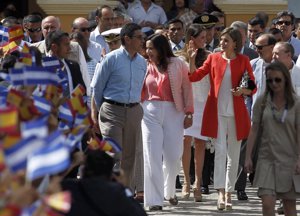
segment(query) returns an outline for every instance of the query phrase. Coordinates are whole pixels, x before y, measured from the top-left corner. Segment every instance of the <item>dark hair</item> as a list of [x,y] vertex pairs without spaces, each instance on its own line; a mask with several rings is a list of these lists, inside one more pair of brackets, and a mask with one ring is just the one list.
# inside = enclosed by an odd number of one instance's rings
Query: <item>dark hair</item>
[[150,40],[157,51],[158,54],[159,64],[163,70],[167,70],[169,61],[169,58],[174,57],[175,57],[171,49],[171,47],[166,37],[160,34],[153,34],[148,38],[148,42]]
[[131,38],[134,35],[135,31],[140,30],[141,30],[141,28],[138,24],[132,23],[128,23],[126,24],[122,27],[122,28],[120,32],[120,36],[122,44],[123,45],[125,45],[125,41],[124,37],[127,36]]
[[110,6],[106,5],[102,5],[102,6],[97,8],[95,15],[99,17],[100,19],[102,16],[102,11],[105,7],[106,8],[113,10],[112,9]]
[[30,14],[30,15],[25,16],[23,20],[23,24],[30,23],[35,23],[42,22],[42,20],[41,16],[37,15]]
[[266,35],[268,38],[268,45],[274,45],[278,42],[277,41],[274,35],[272,34],[263,34],[261,35]]
[[254,26],[259,25],[263,30],[265,27],[264,19],[263,21],[261,18],[257,17],[252,17],[254,18],[251,18],[248,22],[249,25]]
[[201,32],[205,31],[205,29],[202,25],[194,23],[195,24],[191,24],[186,31],[185,37],[185,41],[187,44],[192,36],[194,37],[197,37]]
[[2,25],[6,27],[10,27],[21,24],[19,23],[17,18],[13,16],[9,16],[5,18],[2,20]]
[[227,27],[229,28],[225,28],[221,33],[220,37],[221,37],[226,34],[228,34],[236,44],[235,52],[236,54],[240,53],[241,50],[243,46],[242,41],[242,36],[239,30],[235,28],[231,27]]
[[[294,98],[295,92],[292,83],[290,73],[287,67],[282,63],[278,61],[274,61],[276,62],[273,62],[269,65],[266,68],[265,74],[267,78],[267,76],[269,71],[278,71],[282,73],[285,79],[285,90],[284,95],[285,93],[285,98],[287,101],[289,107],[291,107],[294,105],[295,101],[295,96]],[[273,92],[269,86],[268,84],[265,91],[265,95],[266,94],[270,93],[271,97],[273,97]]]
[[283,11],[282,11],[278,13],[277,12],[276,20],[278,21],[281,17],[285,16],[289,16],[291,19],[291,23],[294,24],[295,20],[295,16],[294,15],[291,11],[287,11],[285,10]]
[[48,34],[45,41],[46,45],[47,52],[49,52],[51,49],[51,45],[54,44],[59,45],[61,41],[62,38],[65,37],[69,37],[69,34],[60,30],[55,30],[57,31],[53,31]]
[[179,19],[174,18],[176,19],[171,19],[167,24],[167,28],[169,28],[171,24],[177,23],[181,23],[182,27],[184,27],[184,23]]
[[270,28],[268,31],[268,33],[273,34],[271,35],[280,34],[278,33],[282,34],[282,32],[277,28]]
[[3,59],[1,63],[1,69],[6,73],[8,73],[8,71],[10,68],[14,68],[15,63],[19,60],[18,59],[15,55],[6,55]]
[[84,165],[83,176],[83,178],[90,178],[94,177],[101,176],[109,178],[111,177],[114,164],[114,159],[105,152],[98,149],[96,150],[87,149],[86,153],[86,157]]
[[261,11],[259,12],[257,12],[255,16],[264,21],[265,26],[267,26],[269,19],[268,13],[267,15],[265,12]]
[[84,36],[81,32],[75,32],[71,33],[70,37],[71,41],[73,39],[75,39],[81,47],[85,57],[85,59],[88,63],[91,59],[91,57],[89,56],[87,51],[88,47],[88,42]]

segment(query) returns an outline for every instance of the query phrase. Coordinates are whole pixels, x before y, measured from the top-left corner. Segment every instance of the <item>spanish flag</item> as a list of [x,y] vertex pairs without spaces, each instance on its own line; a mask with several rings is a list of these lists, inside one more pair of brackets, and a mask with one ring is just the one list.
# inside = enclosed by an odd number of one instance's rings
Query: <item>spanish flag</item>
[[0,131],[2,132],[11,133],[15,133],[18,129],[19,123],[18,112],[17,108],[13,107],[3,107],[5,108],[0,108]]
[[76,97],[71,97],[68,102],[69,105],[71,109],[73,115],[74,117],[76,113],[83,114],[84,114],[88,111],[87,107],[84,103],[83,97],[82,96],[78,96]]
[[3,44],[2,49],[3,49],[3,53],[5,54],[10,53],[19,49],[19,46],[15,43],[17,42],[11,41],[13,42],[10,42]]
[[20,107],[22,102],[24,98],[24,97],[23,93],[14,89],[10,89],[9,93],[8,91],[7,99],[7,103],[13,105],[17,107]]
[[8,30],[9,36],[9,42],[20,40],[24,38],[24,34],[23,31],[22,26],[18,25],[10,28],[9,27],[9,32]]
[[80,84],[78,84],[74,90],[73,90],[71,94],[73,98],[74,97],[79,96],[83,96],[85,93],[86,92],[84,87]]
[[2,142],[3,148],[6,149],[10,148],[21,140],[22,136],[21,138],[21,134],[20,131],[16,131],[18,132],[11,134],[7,134],[4,138]]

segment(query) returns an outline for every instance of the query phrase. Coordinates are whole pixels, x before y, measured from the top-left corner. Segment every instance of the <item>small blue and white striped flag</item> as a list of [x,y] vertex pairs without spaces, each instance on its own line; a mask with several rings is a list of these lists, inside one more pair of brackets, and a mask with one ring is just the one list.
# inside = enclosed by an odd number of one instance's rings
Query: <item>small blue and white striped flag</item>
[[59,112],[58,117],[62,119],[67,120],[69,122],[73,122],[74,118],[73,114],[69,105],[69,103],[65,102],[67,103],[62,104],[59,108]]
[[35,106],[38,110],[40,113],[45,114],[49,114],[51,112],[52,106],[51,102],[46,99],[47,98],[41,97],[34,95],[33,97],[33,101]]
[[36,84],[46,85],[50,84],[57,85],[59,81],[59,78],[56,73],[46,69],[42,67],[34,66],[28,66],[23,68],[24,70],[24,72],[25,84],[30,85],[38,85]]
[[0,26],[0,46],[9,41],[9,32],[8,34],[9,29],[8,28],[4,26]]
[[61,143],[50,143],[50,145],[42,148],[36,151],[32,154],[29,156],[27,165],[26,174],[27,179],[31,181],[33,180],[41,177],[48,174],[56,174],[63,171],[69,167],[70,163],[70,153],[68,148]]
[[42,66],[48,70],[55,72],[56,72],[56,70],[60,68],[60,64],[59,60],[55,57],[43,57],[42,60]]
[[21,123],[21,130],[22,138],[26,138],[31,136],[35,136],[42,139],[43,138],[47,137],[49,132],[48,127],[48,116],[44,117],[30,121],[24,122]]
[[45,145],[45,143],[43,139],[39,139],[35,136],[31,136],[21,140],[21,141],[17,143],[11,147],[6,149],[4,149],[4,152],[6,164],[10,169],[11,171],[15,172],[26,168],[27,159],[28,155],[34,151],[39,149]]

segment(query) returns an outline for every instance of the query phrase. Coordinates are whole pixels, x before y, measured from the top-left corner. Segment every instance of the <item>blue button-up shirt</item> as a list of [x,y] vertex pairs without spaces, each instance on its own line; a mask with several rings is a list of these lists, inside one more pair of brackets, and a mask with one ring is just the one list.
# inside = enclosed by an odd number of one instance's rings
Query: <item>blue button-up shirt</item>
[[98,110],[99,110],[104,98],[115,101],[121,103],[135,103],[140,102],[141,98],[141,92],[146,72],[147,65],[145,60],[140,54],[136,54],[132,59],[129,54],[124,47],[118,49],[113,51],[106,55],[99,65],[96,69],[91,85],[93,89],[93,93]]

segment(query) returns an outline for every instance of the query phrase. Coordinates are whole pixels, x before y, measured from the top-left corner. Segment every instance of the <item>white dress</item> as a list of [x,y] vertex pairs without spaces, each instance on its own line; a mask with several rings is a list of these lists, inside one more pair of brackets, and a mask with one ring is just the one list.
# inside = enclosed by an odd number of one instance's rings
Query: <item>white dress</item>
[[210,87],[209,76],[205,76],[201,81],[195,82],[192,83],[193,95],[194,103],[194,107],[193,124],[192,126],[184,130],[184,135],[195,137],[195,138],[204,140],[208,140],[208,138],[204,136],[201,135],[202,121],[203,113],[208,94]]

